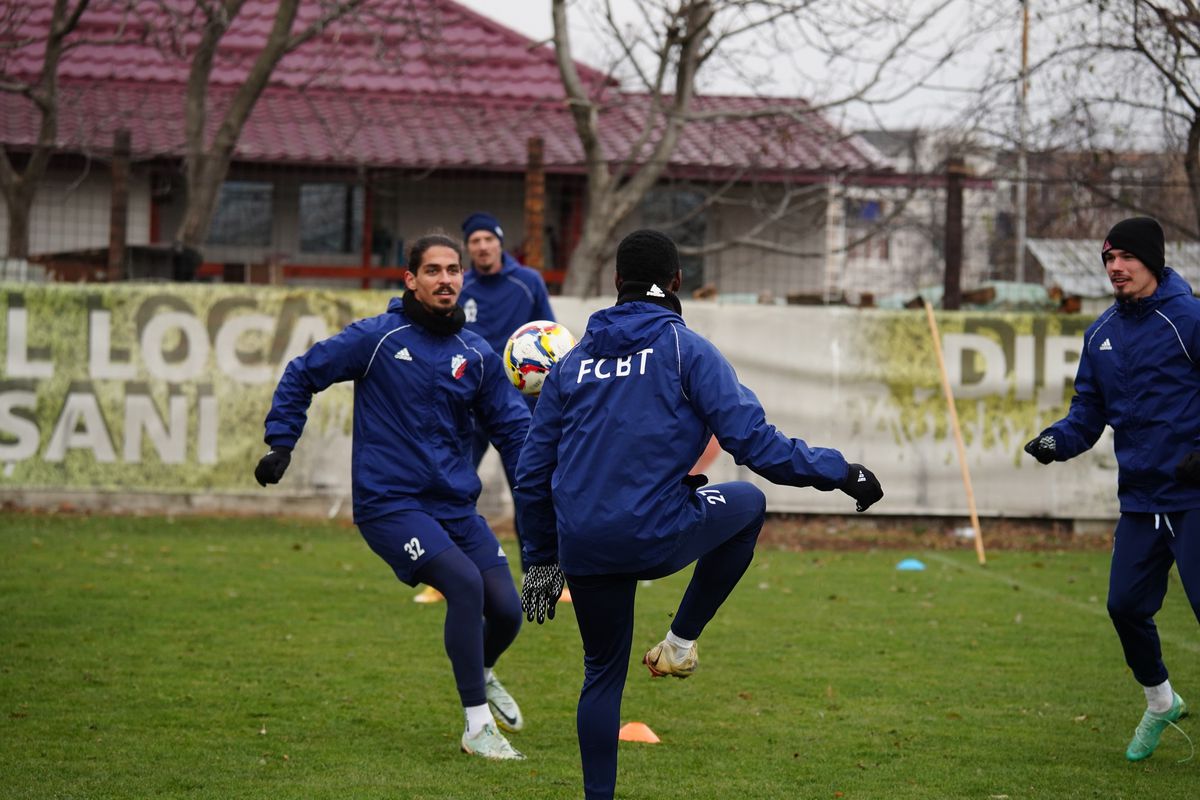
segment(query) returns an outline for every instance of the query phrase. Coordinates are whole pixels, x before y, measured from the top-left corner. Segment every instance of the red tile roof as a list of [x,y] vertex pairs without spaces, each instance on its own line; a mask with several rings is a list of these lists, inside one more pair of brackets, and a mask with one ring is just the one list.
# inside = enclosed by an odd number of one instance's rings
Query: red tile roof
[[[564,97],[552,50],[448,0],[369,0],[355,18],[341,20],[284,59],[251,114],[235,151],[241,161],[523,171],[528,136],[543,136],[548,172],[582,171],[582,155]],[[128,128],[136,157],[178,157],[184,152],[183,113],[189,51],[198,37],[191,24],[170,25],[157,2],[137,4],[137,14],[124,13],[118,0],[93,0],[60,67],[59,144],[69,151],[108,151],[116,128]],[[859,139],[844,136],[819,115],[810,112],[795,119],[784,116],[689,123],[672,157],[670,171],[678,175],[723,177],[744,173],[784,176],[881,169],[873,150]],[[209,122],[213,129],[270,29],[274,4],[268,0],[248,0],[215,60],[209,96]],[[602,119],[606,151],[621,157],[636,139],[649,100],[643,95],[619,94],[600,72],[580,65],[585,81],[614,100]],[[30,102],[16,95],[0,93],[0,141],[18,147],[35,142],[39,118]],[[696,110],[724,109],[747,113],[782,104],[799,112],[808,110],[803,101],[701,97]],[[7,76],[34,75],[40,68],[41,46],[34,44],[10,52],[0,69]],[[52,0],[26,0],[22,30],[35,33],[48,27]],[[303,2],[300,18],[310,21],[321,5]],[[194,2],[167,0],[168,5],[194,15]]]
[[[449,0],[366,0],[354,14],[335,21],[320,35],[284,57],[271,76],[270,87],[299,89],[320,88],[341,91],[463,94],[531,99],[560,99],[563,95],[553,50]],[[202,18],[195,0],[139,0],[129,12],[127,0],[93,0],[70,39],[72,46],[62,57],[59,74],[62,80],[182,84],[187,80],[191,54],[198,41]],[[240,86],[273,25],[277,3],[272,0],[247,0],[215,56],[210,85],[217,87]],[[49,27],[53,0],[22,0],[17,35],[27,35],[32,43],[5,57],[0,72],[7,75],[32,75],[40,73],[44,33]],[[300,6],[293,33],[312,23],[327,4],[306,0]],[[600,73],[580,64],[583,76],[590,84],[605,81]],[[13,32],[0,29],[0,41],[11,40]]]

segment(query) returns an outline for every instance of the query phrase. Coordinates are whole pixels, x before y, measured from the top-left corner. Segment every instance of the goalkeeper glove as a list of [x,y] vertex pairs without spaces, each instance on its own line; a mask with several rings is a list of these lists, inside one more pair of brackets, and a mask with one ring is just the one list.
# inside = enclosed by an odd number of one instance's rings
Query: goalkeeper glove
[[880,483],[874,474],[863,465],[851,463],[849,467],[848,476],[839,488],[844,492],[856,500],[856,508],[859,513],[863,512],[884,496]]
[[264,487],[269,484],[277,484],[283,476],[290,462],[291,447],[272,446],[268,453],[261,458],[255,469],[254,474],[260,485]]
[[1029,441],[1024,447],[1025,451],[1043,464],[1049,464],[1055,460],[1056,452],[1056,438],[1051,434],[1043,434]]
[[564,576],[558,564],[531,565],[525,575],[522,586],[521,595],[522,608],[528,621],[535,621],[542,625],[547,618],[552,620],[555,615],[555,606],[562,593],[564,585]]

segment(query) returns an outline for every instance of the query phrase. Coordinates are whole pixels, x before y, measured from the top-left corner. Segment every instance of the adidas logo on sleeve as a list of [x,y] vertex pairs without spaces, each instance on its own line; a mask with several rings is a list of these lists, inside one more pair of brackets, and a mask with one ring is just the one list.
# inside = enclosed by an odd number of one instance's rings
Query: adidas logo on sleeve
[[1112,351],[1113,349],[1111,344],[1110,339],[1106,338],[1099,346],[1099,351]]
[[411,362],[413,359],[406,346],[403,348],[395,353],[394,357],[396,360],[407,361]]

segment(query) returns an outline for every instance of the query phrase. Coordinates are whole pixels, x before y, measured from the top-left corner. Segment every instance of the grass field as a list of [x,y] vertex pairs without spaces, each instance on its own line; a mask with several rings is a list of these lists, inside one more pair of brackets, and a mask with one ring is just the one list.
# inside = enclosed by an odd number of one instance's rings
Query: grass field
[[[420,606],[347,525],[261,519],[128,518],[0,514],[0,791],[5,798],[377,798],[489,800],[581,798],[573,712],[582,673],[580,643],[569,606],[547,626],[527,625],[496,671],[524,707],[528,730],[512,738],[529,760],[495,765],[458,753],[461,715],[441,641],[442,606]],[[960,551],[760,551],[744,581],[700,641],[701,669],[688,681],[651,681],[640,666],[631,669],[622,719],[647,722],[663,740],[659,745],[622,744],[618,798],[980,798],[1200,798],[1200,760],[1173,730],[1153,758],[1137,766],[1123,761],[1123,748],[1144,704],[1127,670],[1104,609],[1106,551],[995,552],[982,569],[966,546]],[[1174,684],[1194,704],[1200,704],[1200,634],[1175,576],[1159,623]],[[635,657],[664,634],[685,580],[679,575],[639,589]],[[907,555],[926,560],[925,572],[897,572],[894,564]],[[1182,727],[1200,741],[1195,716]]]

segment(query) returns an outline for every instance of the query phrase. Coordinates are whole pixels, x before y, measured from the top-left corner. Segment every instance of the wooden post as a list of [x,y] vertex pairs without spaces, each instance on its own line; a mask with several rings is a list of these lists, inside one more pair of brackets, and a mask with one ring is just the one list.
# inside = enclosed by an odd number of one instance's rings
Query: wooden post
[[364,271],[361,281],[361,288],[365,290],[370,288],[371,279],[367,276],[366,271],[372,267],[372,249],[373,245],[372,236],[374,221],[373,195],[368,173],[364,173],[362,183],[363,198],[362,243],[361,265]]
[[545,268],[544,250],[545,196],[544,145],[542,137],[530,137],[527,141],[527,166],[525,184],[524,217],[525,222],[524,237],[524,261],[526,265],[541,271]]
[[114,135],[113,153],[111,165],[110,233],[105,279],[109,282],[120,280],[124,276],[127,247],[127,235],[131,138],[128,130],[120,129]]
[[956,310],[961,307],[962,297],[961,279],[963,244],[963,179],[968,174],[962,158],[950,158],[947,165],[945,237],[944,241],[945,261],[944,289],[942,307],[947,310]]
[[970,518],[974,534],[975,547],[979,564],[984,565],[986,561],[980,523],[977,513],[976,506],[959,419],[941,345],[939,332],[931,303],[926,300],[924,305],[936,355],[949,417],[955,440],[962,478],[964,484]]

